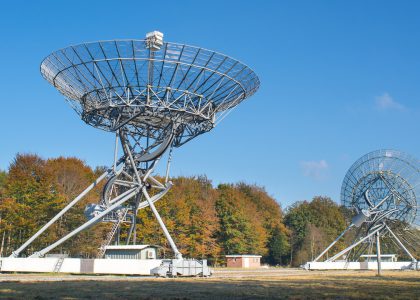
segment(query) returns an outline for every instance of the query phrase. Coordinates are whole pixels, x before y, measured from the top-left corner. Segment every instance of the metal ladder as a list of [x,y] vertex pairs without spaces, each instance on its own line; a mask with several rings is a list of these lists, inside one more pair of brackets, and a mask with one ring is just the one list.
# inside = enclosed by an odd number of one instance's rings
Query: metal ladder
[[60,256],[58,259],[53,271],[54,273],[58,273],[59,272],[64,261],[64,256]]
[[116,232],[121,224],[126,218],[129,208],[125,208],[121,214],[119,215],[118,219],[114,224],[110,231],[107,235],[100,248],[97,258],[102,258],[104,255],[106,250],[106,246],[108,246],[111,242]]

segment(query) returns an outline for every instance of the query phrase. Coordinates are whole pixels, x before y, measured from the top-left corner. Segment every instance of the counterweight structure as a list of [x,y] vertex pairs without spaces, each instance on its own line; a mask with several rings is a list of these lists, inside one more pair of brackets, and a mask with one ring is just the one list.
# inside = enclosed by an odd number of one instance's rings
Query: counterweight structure
[[[343,181],[341,192],[341,203],[353,216],[351,224],[312,262],[307,262],[306,267],[312,269],[327,268],[340,268],[339,264],[346,269],[352,262],[358,262],[361,256],[368,257],[373,257],[380,275],[382,266],[381,262],[383,250],[409,259],[408,263],[390,263],[387,268],[418,268],[417,261],[420,245],[420,205],[417,197],[420,193],[420,162],[415,158],[402,152],[393,150],[378,150],[367,154],[355,162],[348,171]],[[323,262],[319,261],[347,234],[353,237],[353,241],[348,247],[329,257]],[[384,256],[392,256],[388,254]]]
[[[34,253],[30,257],[41,257],[81,231],[100,221],[114,222],[112,229],[101,247],[100,257],[104,252],[104,248],[116,237],[123,223],[130,223],[127,243],[136,243],[136,217],[138,210],[148,207],[152,210],[177,259],[183,259],[181,254],[167,229],[154,204],[168,192],[172,184],[169,178],[169,170],[173,147],[179,147],[199,135],[209,131],[226,116],[229,111],[257,91],[260,82],[256,74],[246,65],[225,55],[205,49],[187,45],[164,42],[162,33],[156,31],[148,34],[145,40],[117,40],[86,43],[68,47],[54,52],[44,59],[41,65],[42,76],[65,96],[67,100],[84,122],[94,127],[115,133],[116,138],[114,162],[110,168],[18,249],[11,255],[16,258],[33,241],[100,182],[106,180],[101,199],[98,203],[89,205],[85,211],[88,221],[49,246]],[[165,152],[169,152],[165,180],[160,180],[153,175],[157,164]]]

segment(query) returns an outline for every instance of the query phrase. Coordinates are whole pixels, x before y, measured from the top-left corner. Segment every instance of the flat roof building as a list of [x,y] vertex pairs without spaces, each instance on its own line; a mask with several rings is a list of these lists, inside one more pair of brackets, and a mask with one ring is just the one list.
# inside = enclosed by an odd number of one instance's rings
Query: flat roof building
[[157,250],[161,247],[154,245],[110,245],[105,247],[105,251],[104,258],[109,259],[157,259]]
[[226,255],[226,265],[227,267],[236,268],[257,268],[261,267],[261,261],[260,261],[262,256],[258,255]]

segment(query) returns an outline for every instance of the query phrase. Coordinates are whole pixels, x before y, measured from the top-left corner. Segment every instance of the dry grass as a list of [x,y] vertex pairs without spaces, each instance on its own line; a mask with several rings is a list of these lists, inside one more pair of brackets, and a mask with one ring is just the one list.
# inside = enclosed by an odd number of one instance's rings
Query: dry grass
[[319,272],[309,272],[301,270],[279,269],[243,271],[231,270],[217,270],[213,278],[188,278],[164,279],[133,277],[109,276],[37,275],[0,275],[0,298],[19,299],[127,299],[257,299],[269,298],[292,299],[420,299],[420,272],[413,271],[395,272],[385,272],[383,277],[376,277],[374,272],[337,271]]

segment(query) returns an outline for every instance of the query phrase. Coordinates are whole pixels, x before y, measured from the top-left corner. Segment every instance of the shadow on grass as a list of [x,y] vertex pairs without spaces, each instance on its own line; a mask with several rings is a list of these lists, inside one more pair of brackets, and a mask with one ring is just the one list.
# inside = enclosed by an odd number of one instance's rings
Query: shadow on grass
[[48,282],[0,282],[0,298],[5,299],[111,299],[238,299],[265,299],[269,298],[294,299],[418,299],[420,294],[419,276],[369,277],[344,276],[340,277],[328,276],[308,276],[304,278],[273,278],[254,280],[247,279],[243,280],[237,279],[147,279],[136,281],[84,281]]

